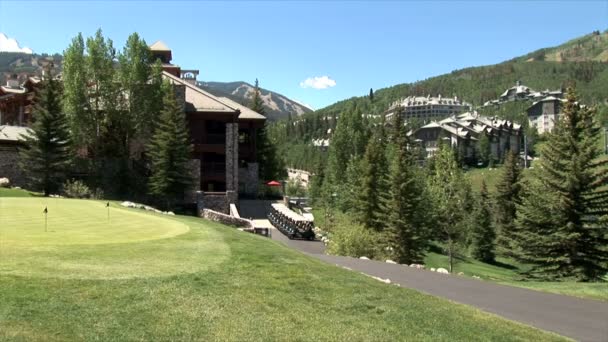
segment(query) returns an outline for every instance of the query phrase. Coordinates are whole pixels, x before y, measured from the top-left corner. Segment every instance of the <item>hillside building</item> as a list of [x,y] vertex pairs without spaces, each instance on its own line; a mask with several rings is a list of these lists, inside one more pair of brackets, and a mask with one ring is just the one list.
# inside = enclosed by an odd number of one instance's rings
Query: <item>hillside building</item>
[[449,144],[453,147],[458,149],[459,153],[468,164],[475,164],[479,156],[479,148],[478,143],[484,134],[490,142],[490,150],[494,159],[501,159],[507,151],[514,151],[519,154],[523,134],[521,126],[510,121],[482,116],[475,112],[468,112],[438,121],[434,121],[414,131],[407,133],[421,146],[427,158],[435,154],[441,143]]
[[530,126],[536,127],[537,131],[541,134],[552,131],[555,125],[555,122],[561,117],[563,104],[567,100],[551,96],[549,96],[533,103],[526,111],[529,120]]
[[402,116],[405,122],[411,119],[418,119],[427,122],[438,119],[460,114],[471,110],[471,105],[462,101],[456,97],[450,98],[445,98],[440,95],[433,97],[429,96],[426,97],[412,96],[404,98],[393,103],[386,112],[387,122],[394,115],[399,107],[403,108]]

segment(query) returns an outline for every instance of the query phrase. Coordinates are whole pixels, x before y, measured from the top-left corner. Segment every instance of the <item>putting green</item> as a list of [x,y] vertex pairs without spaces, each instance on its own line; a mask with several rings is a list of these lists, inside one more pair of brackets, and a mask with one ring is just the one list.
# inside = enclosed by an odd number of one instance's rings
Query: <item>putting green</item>
[[[229,255],[229,249],[218,234],[211,230],[198,229],[193,230],[186,224],[170,217],[111,205],[109,220],[105,202],[47,198],[0,198],[0,274],[10,274],[31,277],[49,277],[91,279],[122,279],[138,277],[165,276],[183,273],[192,273],[220,263]],[[46,232],[43,210],[48,206],[48,219]]]

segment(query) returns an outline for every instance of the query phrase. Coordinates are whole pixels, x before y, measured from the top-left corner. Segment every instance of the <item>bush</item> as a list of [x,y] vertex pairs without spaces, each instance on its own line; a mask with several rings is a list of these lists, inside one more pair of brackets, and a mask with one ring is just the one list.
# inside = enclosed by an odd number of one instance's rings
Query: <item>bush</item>
[[329,237],[328,248],[327,250],[329,254],[356,257],[366,256],[371,259],[381,257],[381,241],[380,234],[359,224],[348,222],[341,222],[333,228]]
[[286,189],[286,193],[288,196],[297,197],[304,197],[307,195],[306,190],[301,184],[299,179],[291,179],[287,182]]
[[66,197],[71,198],[91,198],[92,193],[88,186],[81,181],[77,180],[69,180],[64,183],[63,188],[63,192]]

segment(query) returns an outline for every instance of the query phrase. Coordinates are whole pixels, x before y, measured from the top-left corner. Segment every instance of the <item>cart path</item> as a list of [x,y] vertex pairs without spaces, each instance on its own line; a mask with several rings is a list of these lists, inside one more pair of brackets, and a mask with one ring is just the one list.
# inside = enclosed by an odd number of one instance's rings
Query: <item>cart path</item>
[[519,288],[461,276],[449,275],[376,261],[337,256],[324,255],[324,244],[318,241],[290,240],[276,229],[272,229],[272,239],[282,242],[288,246],[328,263],[380,278],[387,279],[401,286],[475,307],[481,310],[501,316],[505,318],[581,341],[600,342],[608,342],[608,302],[598,301]]

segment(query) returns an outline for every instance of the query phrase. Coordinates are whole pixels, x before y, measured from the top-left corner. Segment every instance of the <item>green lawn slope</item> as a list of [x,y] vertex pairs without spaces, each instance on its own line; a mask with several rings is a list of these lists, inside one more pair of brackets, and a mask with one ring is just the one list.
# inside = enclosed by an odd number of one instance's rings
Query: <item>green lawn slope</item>
[[[37,209],[31,214],[15,214],[19,207],[28,212],[46,203],[44,198],[20,199],[2,197],[0,201],[0,340],[28,341],[113,340],[285,341],[306,340],[400,341],[409,340],[460,341],[484,340],[501,341],[556,341],[562,338],[467,307],[411,290],[382,283],[363,275],[329,265],[292,250],[277,242],[193,217],[174,217],[112,207],[110,222],[103,215],[99,202],[57,199],[52,211],[63,216],[62,221],[56,221],[43,236]],[[111,220],[123,220],[125,224],[113,224]],[[94,232],[105,228],[107,233]]]

